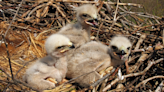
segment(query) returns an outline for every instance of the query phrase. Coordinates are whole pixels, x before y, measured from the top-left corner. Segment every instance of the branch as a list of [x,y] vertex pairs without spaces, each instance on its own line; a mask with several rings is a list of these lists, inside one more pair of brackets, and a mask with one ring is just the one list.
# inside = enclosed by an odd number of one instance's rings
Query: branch
[[21,6],[24,1],[25,0],[22,0],[21,3],[20,3],[18,8],[11,22],[10,23],[10,24],[5,33],[4,37],[6,37],[7,34],[11,26],[11,25],[15,19]]
[[6,40],[4,36],[2,34],[2,37],[4,40],[6,48],[7,56],[10,68],[11,76],[12,76],[12,80],[14,80],[14,78],[12,68],[11,63],[10,56],[7,43],[6,44]]
[[[125,78],[137,76],[144,74],[154,65],[164,60],[164,58],[161,58],[155,61],[150,61],[148,64],[148,65],[143,71],[139,72],[126,75],[122,76]],[[112,85],[116,84],[116,83],[121,79],[117,78],[115,80],[110,83],[112,84],[107,85],[103,90],[103,92],[106,91],[112,87]]]
[[135,88],[136,88],[140,87],[143,83],[145,85],[147,82],[156,78],[163,78],[164,80],[164,76],[154,76],[149,78],[148,78],[145,80],[144,80],[135,86]]

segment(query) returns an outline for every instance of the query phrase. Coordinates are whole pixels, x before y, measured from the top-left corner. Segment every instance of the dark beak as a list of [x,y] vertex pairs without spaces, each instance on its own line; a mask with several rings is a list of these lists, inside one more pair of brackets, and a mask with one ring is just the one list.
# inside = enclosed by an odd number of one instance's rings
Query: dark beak
[[62,53],[66,52],[71,49],[72,49],[76,47],[72,44],[73,45],[67,46],[63,49],[59,52]]
[[116,52],[117,55],[125,55],[127,53],[123,50]]
[[121,55],[125,55],[126,54],[124,50],[122,50],[121,53]]
[[75,46],[73,45],[68,48],[72,49],[76,47]]

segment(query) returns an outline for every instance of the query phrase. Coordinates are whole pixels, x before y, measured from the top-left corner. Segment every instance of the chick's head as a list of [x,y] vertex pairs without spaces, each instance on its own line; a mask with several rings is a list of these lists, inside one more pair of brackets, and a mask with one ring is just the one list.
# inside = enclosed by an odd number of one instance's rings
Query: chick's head
[[110,43],[110,51],[112,52],[110,52],[112,56],[113,57],[117,59],[123,60],[124,61],[128,58],[130,51],[131,45],[132,47],[131,43],[128,38],[127,38],[123,36],[116,36],[113,38],[112,39]]
[[73,48],[74,48],[74,46],[72,42],[65,36],[60,34],[54,34],[49,37],[47,39],[45,43],[45,48],[48,54],[53,56],[56,57],[60,57],[64,55],[64,53]]
[[98,23],[98,14],[97,7],[94,5],[88,4],[86,4],[81,6],[77,8],[76,7],[77,15],[77,19],[81,24],[85,24],[93,26],[96,25],[98,25],[97,21]]

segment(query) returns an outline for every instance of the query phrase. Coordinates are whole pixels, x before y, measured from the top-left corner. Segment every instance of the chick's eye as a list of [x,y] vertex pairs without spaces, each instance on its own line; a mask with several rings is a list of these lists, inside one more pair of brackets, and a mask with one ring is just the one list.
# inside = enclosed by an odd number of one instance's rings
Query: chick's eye
[[130,50],[130,47],[126,48],[129,50]]
[[83,17],[89,17],[89,15],[87,14],[82,14]]
[[65,46],[61,46],[57,47],[57,49],[65,48],[63,47]]
[[111,47],[113,50],[117,50],[117,47],[116,46],[112,46]]

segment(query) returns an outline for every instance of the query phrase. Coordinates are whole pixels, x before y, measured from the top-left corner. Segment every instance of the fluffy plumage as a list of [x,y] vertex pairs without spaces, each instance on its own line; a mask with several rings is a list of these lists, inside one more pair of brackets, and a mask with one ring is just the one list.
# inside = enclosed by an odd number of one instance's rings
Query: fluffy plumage
[[84,76],[80,77],[79,78],[75,80],[80,86],[84,87],[88,87],[91,83],[100,78],[101,78],[100,74],[97,72],[99,72],[104,69],[111,65],[111,59],[108,53],[108,48],[107,46],[102,44],[98,42],[92,41],[93,42],[89,42],[83,45],[79,48],[77,49],[75,53],[72,57],[70,61],[68,63],[68,69],[66,77],[69,78],[74,78],[84,74],[88,73],[92,71],[95,71],[91,73]]
[[55,49],[57,52],[58,49],[57,48],[65,46],[72,46],[73,44],[68,37],[65,36],[60,34],[53,34],[47,38],[45,44],[45,48],[48,54],[52,54],[53,51],[54,53]]
[[[75,51],[74,55],[72,57],[68,63],[68,69],[66,77],[69,78],[73,78],[77,77],[81,75],[83,75],[92,71],[94,71],[93,72],[84,76],[78,78],[74,81],[77,83],[81,86],[83,87],[87,87],[91,85],[90,84],[96,80],[100,79],[101,77],[101,75],[99,73],[100,71],[105,69],[110,66],[114,66],[115,67],[121,64],[126,60],[121,58],[120,58],[112,54],[113,52],[117,51],[112,48],[109,48],[108,46],[101,44],[103,43],[93,41],[91,42],[89,42],[83,45]],[[119,48],[118,51],[120,50],[122,50],[126,52],[122,54],[126,55],[125,53],[129,53],[129,49],[126,49],[132,46],[131,45],[130,41],[126,38],[122,36],[118,36],[113,38],[110,44],[110,47],[115,46]],[[123,41],[120,41],[121,40]]]
[[123,36],[119,36],[121,35],[113,37],[110,43],[110,48],[109,53],[112,59],[112,66],[117,66],[123,64],[128,57],[130,53],[130,49],[132,45],[128,38],[127,38]]
[[77,13],[77,22],[74,24],[68,24],[62,28],[61,29],[61,30],[57,33],[62,34],[68,37],[71,41],[72,42],[74,43],[75,47],[78,47],[85,43],[90,41],[90,26],[96,25],[97,23],[98,13],[97,9],[94,5],[88,4],[84,4],[86,5],[83,5],[79,7],[78,7],[75,9]]
[[46,40],[45,44],[46,50],[48,54],[49,55],[45,57],[38,60],[27,69],[25,75],[23,76],[23,80],[29,84],[29,85],[34,87],[42,91],[42,90],[55,87],[55,84],[45,79],[49,78],[53,78],[56,79],[57,82],[59,82],[65,77],[67,70],[67,60],[65,54],[66,51],[73,45],[68,38],[62,35],[58,34],[53,34]]

